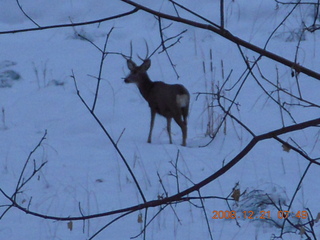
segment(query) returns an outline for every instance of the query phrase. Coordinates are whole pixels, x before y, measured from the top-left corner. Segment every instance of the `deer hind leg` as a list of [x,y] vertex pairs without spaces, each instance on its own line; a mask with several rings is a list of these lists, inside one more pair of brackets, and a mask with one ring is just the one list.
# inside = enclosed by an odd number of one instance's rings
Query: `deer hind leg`
[[169,136],[169,140],[170,144],[172,144],[171,131],[171,122],[172,118],[167,118],[167,131]]
[[179,126],[180,126],[182,133],[182,146],[186,146],[187,133],[187,129],[186,120],[182,121],[181,116],[181,115],[174,117],[174,119]]
[[183,121],[187,127],[187,123],[188,111],[189,110],[188,107],[182,107],[181,110],[183,118]]
[[151,109],[151,114],[150,129],[148,139],[148,141],[146,142],[151,143],[152,133],[153,128],[154,124],[154,121],[156,113],[155,111]]

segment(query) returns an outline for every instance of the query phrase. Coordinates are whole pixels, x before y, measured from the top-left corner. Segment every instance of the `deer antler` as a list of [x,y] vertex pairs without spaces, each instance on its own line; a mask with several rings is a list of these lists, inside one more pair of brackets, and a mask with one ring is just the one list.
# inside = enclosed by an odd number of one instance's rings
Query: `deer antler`
[[141,58],[137,53],[138,58],[144,62],[151,57],[147,55],[149,55],[149,50],[148,45],[146,40],[144,39],[146,47],[146,57],[145,58]]
[[128,56],[122,53],[118,54],[120,55],[126,60],[131,60],[132,58],[132,51],[133,53],[132,46],[132,41],[130,41],[130,56]]
[[130,59],[132,59],[132,51],[133,53],[132,46],[132,39],[130,42]]

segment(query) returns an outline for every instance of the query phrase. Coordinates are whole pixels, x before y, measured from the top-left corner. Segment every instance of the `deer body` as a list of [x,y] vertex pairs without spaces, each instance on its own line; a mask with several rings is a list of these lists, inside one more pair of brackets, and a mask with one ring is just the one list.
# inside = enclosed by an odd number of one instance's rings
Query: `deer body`
[[153,126],[156,113],[157,113],[163,116],[167,119],[167,129],[169,137],[170,144],[172,143],[171,132],[171,123],[172,117],[180,127],[182,131],[182,145],[186,147],[187,129],[187,119],[189,108],[189,104],[190,96],[188,91],[183,85],[177,84],[171,85],[160,81],[152,82],[146,72],[149,68],[151,64],[150,59],[145,60],[141,66],[137,66],[130,58],[127,62],[128,67],[131,72],[125,79],[125,83],[136,83],[137,86],[141,94],[148,103],[151,111],[151,116],[150,129],[148,139],[148,143],[151,143],[152,133]]

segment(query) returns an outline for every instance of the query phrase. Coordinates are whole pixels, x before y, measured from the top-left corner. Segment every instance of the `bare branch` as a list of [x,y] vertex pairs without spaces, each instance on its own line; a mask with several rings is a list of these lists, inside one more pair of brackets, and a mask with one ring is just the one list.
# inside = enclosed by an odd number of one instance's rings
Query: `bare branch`
[[100,23],[108,21],[115,19],[124,17],[135,13],[140,9],[136,8],[132,10],[124,13],[123,13],[109,17],[104,18],[90,21],[74,23],[64,24],[51,25],[34,28],[19,29],[15,30],[4,31],[0,31],[0,35],[7,34],[17,33],[26,32],[38,31],[50,29],[61,28],[72,27],[79,26],[90,25],[98,23]]
[[36,169],[34,169],[32,176],[30,176],[27,180],[23,180],[23,177],[27,166],[32,156],[42,144],[42,142],[46,139],[47,131],[46,129],[44,134],[38,143],[35,147],[30,153],[23,167],[21,172],[17,183],[16,186],[15,192],[12,197],[14,199],[16,199],[16,196],[24,185],[33,177],[36,173],[37,172],[46,164],[44,163],[40,166],[38,170]]
[[40,28],[41,26],[32,19],[23,9],[21,5],[19,0],[16,0],[18,6],[22,13],[33,23],[38,27]]
[[187,19],[179,17],[174,16],[156,11],[134,2],[129,0],[120,0],[127,3],[137,8],[161,18],[168,19],[202,29],[208,30],[214,32],[227,39],[237,44],[249,49],[262,55],[266,57],[281,63],[293,69],[297,72],[300,73],[300,72],[312,77],[320,81],[320,73],[314,71],[289,60],[264,49],[261,48],[235,36],[225,29],[218,28],[214,25],[210,25],[197,22]]
[[100,85],[102,74],[103,67],[105,59],[108,53],[106,51],[107,46],[108,42],[109,39],[112,32],[114,28],[112,27],[109,31],[106,37],[103,49],[102,50],[101,59],[99,69],[98,79],[96,89],[93,105],[91,111],[94,112],[97,101],[99,91],[100,87]]
[[147,201],[139,184],[133,172],[125,158],[122,153],[118,147],[116,143],[111,136],[102,123],[94,112],[89,106],[86,102],[81,95],[76,82],[76,79],[73,72],[71,76],[71,77],[74,81],[75,86],[77,94],[81,101],[92,116],[98,124],[110,141],[114,148],[116,150],[126,167],[134,181],[139,192],[144,203],[148,202]]

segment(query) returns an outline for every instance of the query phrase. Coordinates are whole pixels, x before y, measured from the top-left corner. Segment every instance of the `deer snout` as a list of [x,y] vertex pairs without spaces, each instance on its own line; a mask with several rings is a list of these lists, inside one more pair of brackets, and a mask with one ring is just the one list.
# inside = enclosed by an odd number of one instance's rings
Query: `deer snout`
[[134,79],[133,77],[129,75],[130,76],[125,77],[124,82],[127,83],[136,83],[135,77]]
[[127,77],[125,78],[124,79],[125,84],[126,83],[130,83],[129,79]]

